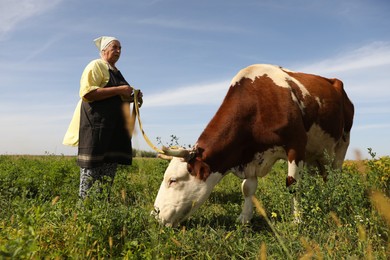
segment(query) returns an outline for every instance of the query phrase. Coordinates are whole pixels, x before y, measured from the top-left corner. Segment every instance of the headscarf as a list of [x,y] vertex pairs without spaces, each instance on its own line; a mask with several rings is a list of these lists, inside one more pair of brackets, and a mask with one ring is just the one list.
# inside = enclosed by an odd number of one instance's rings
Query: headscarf
[[108,36],[102,36],[94,40],[95,45],[96,45],[99,50],[100,51],[104,50],[112,41],[117,40],[118,42],[118,39],[114,37]]

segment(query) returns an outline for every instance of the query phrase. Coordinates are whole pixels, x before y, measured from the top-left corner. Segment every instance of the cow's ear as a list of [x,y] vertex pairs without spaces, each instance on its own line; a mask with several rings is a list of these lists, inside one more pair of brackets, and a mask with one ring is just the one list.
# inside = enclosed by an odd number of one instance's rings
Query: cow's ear
[[187,167],[190,174],[201,180],[206,181],[206,180],[210,174],[210,167],[205,163],[198,158],[195,158],[192,162],[188,163]]

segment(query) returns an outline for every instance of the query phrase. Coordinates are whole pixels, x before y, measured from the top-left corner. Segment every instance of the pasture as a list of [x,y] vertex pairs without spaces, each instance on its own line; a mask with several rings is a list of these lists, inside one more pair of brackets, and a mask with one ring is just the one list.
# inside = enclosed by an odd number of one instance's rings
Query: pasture
[[296,191],[301,200],[302,217],[300,223],[294,223],[290,210],[291,195],[285,187],[287,164],[279,161],[268,176],[259,180],[259,187],[255,196],[256,213],[250,225],[237,224],[236,219],[240,213],[243,201],[240,189],[241,180],[231,174],[227,175],[216,187],[207,202],[191,217],[176,229],[161,226],[149,215],[168,161],[152,158],[135,158],[131,167],[120,167],[108,200],[106,195],[93,194],[82,203],[78,198],[79,170],[74,157],[48,155],[44,156],[0,156],[0,258],[49,259],[63,258],[90,259],[117,258],[122,259],[353,259],[387,259],[390,255],[389,231],[390,157],[375,158],[371,152],[372,160],[345,162],[343,172],[329,171],[328,181],[324,183],[321,177],[305,174]]

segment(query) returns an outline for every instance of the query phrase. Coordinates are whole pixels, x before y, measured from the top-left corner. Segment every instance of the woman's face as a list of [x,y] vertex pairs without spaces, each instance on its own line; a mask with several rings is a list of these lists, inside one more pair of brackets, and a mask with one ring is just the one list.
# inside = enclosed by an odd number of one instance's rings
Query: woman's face
[[121,52],[121,45],[119,41],[115,40],[114,40],[102,51],[102,55],[103,59],[110,63],[111,65],[115,65],[115,63],[119,60]]

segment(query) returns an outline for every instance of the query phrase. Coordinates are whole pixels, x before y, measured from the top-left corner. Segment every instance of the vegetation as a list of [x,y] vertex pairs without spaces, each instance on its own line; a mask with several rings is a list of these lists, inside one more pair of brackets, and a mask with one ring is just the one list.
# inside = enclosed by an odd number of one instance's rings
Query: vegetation
[[390,156],[377,159],[349,161],[345,163],[343,172],[329,170],[328,182],[324,183],[320,177],[306,173],[297,190],[301,203],[301,222],[295,223],[290,212],[291,194],[285,189],[286,163],[279,161],[268,176],[259,180],[259,187],[254,199],[257,211],[251,224],[247,225],[237,224],[236,219],[241,212],[242,199],[240,188],[241,180],[230,174],[217,185],[208,201],[188,220],[176,229],[162,227],[150,215],[155,197],[168,162],[153,158],[135,158],[131,167],[120,167],[109,197],[93,194],[83,202],[78,199],[79,170],[74,157],[48,155],[44,156],[12,156],[2,155],[0,159],[0,258],[49,259],[75,258],[88,259],[116,258],[131,259],[296,259],[387,259],[390,254],[389,232],[390,218],[389,194],[390,180]]

